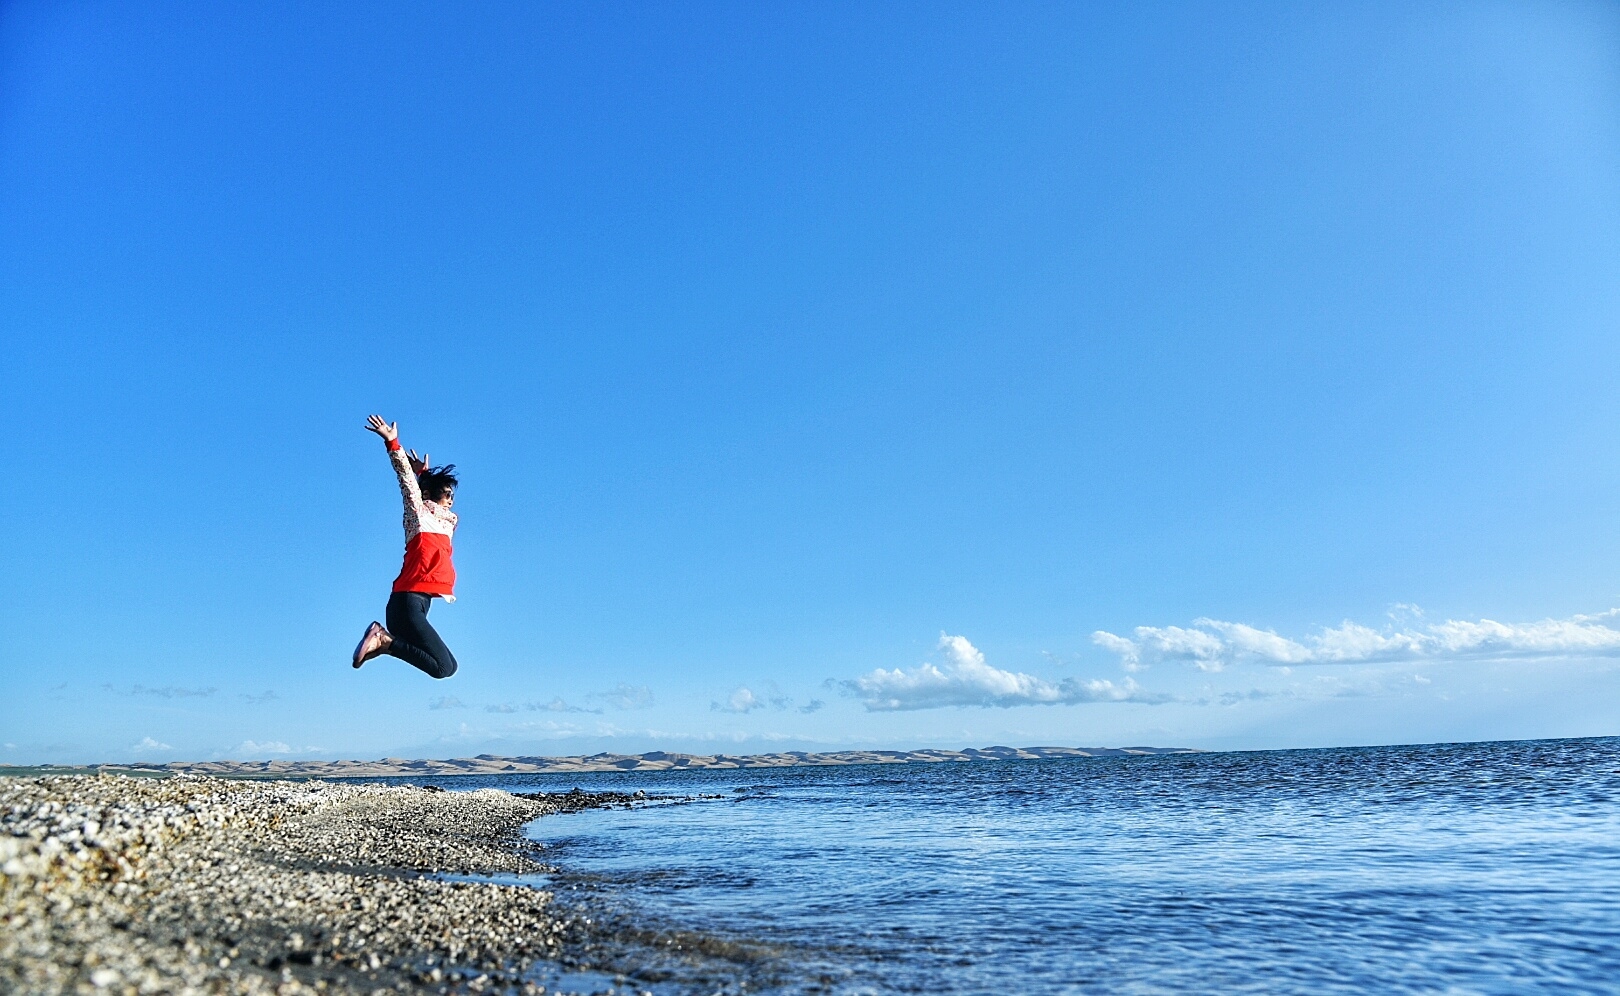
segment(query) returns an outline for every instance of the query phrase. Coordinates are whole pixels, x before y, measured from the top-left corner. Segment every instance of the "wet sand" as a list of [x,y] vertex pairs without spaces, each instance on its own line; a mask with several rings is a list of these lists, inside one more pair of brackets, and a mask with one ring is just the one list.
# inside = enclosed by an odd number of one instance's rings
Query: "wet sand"
[[635,801],[621,793],[519,796],[491,789],[453,793],[418,787],[179,778],[78,777],[0,778],[0,991],[35,994],[78,993],[114,994],[465,992],[542,993],[536,970],[566,960],[574,919],[551,908],[551,894],[528,885],[455,880],[456,876],[520,875],[548,871],[537,846],[519,833],[524,823],[546,814]]

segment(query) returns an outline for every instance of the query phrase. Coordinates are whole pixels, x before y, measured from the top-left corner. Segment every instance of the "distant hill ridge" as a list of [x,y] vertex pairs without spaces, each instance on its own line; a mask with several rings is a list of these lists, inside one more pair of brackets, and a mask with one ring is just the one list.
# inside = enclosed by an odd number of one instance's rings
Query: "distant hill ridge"
[[136,773],[169,774],[185,773],[227,776],[330,777],[433,776],[683,770],[713,770],[875,764],[944,763],[1196,753],[1190,748],[1131,747],[1127,748],[1014,747],[994,746],[982,749],[893,751],[889,750],[857,750],[830,752],[793,751],[750,755],[703,755],[654,751],[637,755],[607,753],[567,757],[506,757],[484,754],[469,758],[442,760],[413,760],[387,757],[376,761],[343,760],[339,761],[286,760],[144,763],[92,766],[45,765],[33,770],[43,773],[104,770]]

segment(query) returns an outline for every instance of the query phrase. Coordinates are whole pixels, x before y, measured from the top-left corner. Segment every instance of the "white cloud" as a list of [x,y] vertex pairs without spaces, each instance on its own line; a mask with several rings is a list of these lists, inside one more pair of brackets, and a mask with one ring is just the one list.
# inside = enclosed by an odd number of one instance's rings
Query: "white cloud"
[[1126,671],[1139,671],[1146,665],[1140,663],[1138,647],[1132,641],[1101,631],[1093,633],[1093,641],[1106,649],[1116,653],[1122,658],[1122,663]]
[[600,700],[615,709],[628,710],[650,707],[654,700],[651,690],[646,686],[633,686],[626,683],[620,683],[611,690],[604,692],[591,693],[587,698]]
[[570,722],[561,722],[548,720],[527,720],[512,724],[508,729],[513,733],[528,736],[539,736],[545,739],[561,739],[579,735],[584,732],[582,728]]
[[173,749],[170,745],[160,742],[149,736],[147,736],[131,748],[135,751],[169,751]]
[[926,661],[909,670],[880,668],[858,678],[840,683],[845,691],[858,697],[869,711],[903,711],[954,706],[1007,707],[1037,704],[1071,704],[1083,702],[1135,701],[1148,702],[1164,701],[1165,697],[1146,695],[1131,678],[1117,685],[1109,681],[1068,678],[1056,683],[1028,674],[1003,670],[987,664],[983,654],[964,637],[941,634],[939,649],[946,656],[943,666]]
[[1123,702],[1128,701],[1155,704],[1170,701],[1171,696],[1144,692],[1134,680],[1128,677],[1117,685],[1107,679],[1097,679],[1082,681],[1072,678],[1064,680],[1059,686],[1065,703],[1095,702]]
[[[1311,652],[1298,643],[1279,636],[1274,632],[1260,630],[1244,624],[1224,622],[1205,618],[1196,620],[1194,625],[1212,630],[1217,634],[1216,647],[1222,642],[1241,656],[1261,657],[1280,664],[1305,663],[1309,658]],[[1211,656],[1208,648],[1204,646],[1202,659],[1198,662],[1203,668],[1213,671],[1220,669],[1221,663],[1217,649],[1216,656]]]
[[467,708],[458,698],[451,696],[441,696],[430,701],[428,707],[432,710],[443,710]]
[[[782,694],[774,682],[767,682],[765,691],[757,692],[745,686],[739,686],[728,698],[725,702],[711,702],[711,711],[717,711],[744,714],[755,710],[769,708],[779,711],[785,711],[793,706],[794,701],[791,697]],[[801,710],[802,712],[812,712],[819,708],[818,704]]]
[[150,696],[168,699],[212,696],[217,692],[217,688],[211,687],[193,689],[174,686],[166,686],[159,688],[149,688],[138,684],[131,687],[129,691],[124,692],[110,684],[104,683],[101,688],[119,694],[127,694],[133,696]]
[[235,753],[244,755],[265,754],[292,754],[295,750],[287,744],[279,741],[259,742],[251,740],[244,740],[236,749]]
[[732,692],[725,703],[715,702],[711,703],[711,710],[742,714],[758,709],[766,708],[767,702],[745,686],[740,686]]
[[[1095,644],[1119,656],[1124,669],[1135,672],[1156,662],[1186,662],[1206,671],[1218,671],[1230,663],[1249,661],[1275,665],[1369,663],[1421,660],[1499,659],[1548,659],[1620,655],[1620,629],[1612,624],[1620,614],[1620,608],[1596,615],[1580,615],[1531,623],[1506,624],[1488,620],[1469,621],[1451,620],[1420,627],[1374,629],[1349,621],[1296,640],[1244,624],[1204,618],[1195,620],[1191,628],[1137,626],[1130,639],[1100,630],[1091,635]],[[1400,619],[1421,619],[1421,610],[1409,605],[1399,605]]]
[[577,713],[600,714],[603,710],[571,705],[559,696],[545,703],[528,702],[524,704],[524,708],[531,711],[542,711],[564,713]]

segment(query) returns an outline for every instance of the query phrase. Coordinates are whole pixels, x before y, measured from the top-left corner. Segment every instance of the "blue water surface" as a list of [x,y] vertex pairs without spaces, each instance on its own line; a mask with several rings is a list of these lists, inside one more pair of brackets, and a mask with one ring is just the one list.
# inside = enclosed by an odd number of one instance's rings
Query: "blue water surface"
[[[654,992],[1005,993],[1615,993],[1620,986],[1620,739],[1028,761],[494,778],[475,780],[520,791],[579,788],[722,796],[688,803],[547,817],[529,827],[563,871],[547,883],[564,902],[642,931],[616,956]],[[731,943],[691,946],[693,936]]]

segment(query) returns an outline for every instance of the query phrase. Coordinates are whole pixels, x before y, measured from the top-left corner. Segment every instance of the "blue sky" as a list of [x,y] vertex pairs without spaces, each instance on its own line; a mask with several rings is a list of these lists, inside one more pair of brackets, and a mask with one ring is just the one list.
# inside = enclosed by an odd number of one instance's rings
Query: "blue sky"
[[[0,606],[0,763],[179,759],[1049,744],[1246,748],[1620,733],[1620,498],[1620,13],[1601,4],[1076,4],[284,5],[11,3],[0,9],[0,403],[13,528],[0,559],[11,588]],[[461,466],[458,602],[432,612],[463,669],[442,683],[386,658],[354,673],[346,657],[399,569],[400,515],[383,448],[360,425],[374,410],[400,422],[404,443]]]

